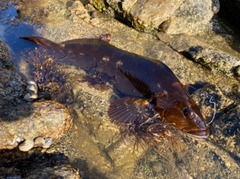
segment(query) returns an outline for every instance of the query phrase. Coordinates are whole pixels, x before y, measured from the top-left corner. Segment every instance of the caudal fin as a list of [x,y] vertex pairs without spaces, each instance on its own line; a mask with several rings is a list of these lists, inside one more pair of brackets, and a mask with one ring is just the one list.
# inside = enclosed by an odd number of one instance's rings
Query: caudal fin
[[37,44],[45,47],[49,47],[53,49],[61,50],[64,46],[65,45],[58,44],[47,39],[42,37],[30,36],[21,36],[20,38],[33,42]]

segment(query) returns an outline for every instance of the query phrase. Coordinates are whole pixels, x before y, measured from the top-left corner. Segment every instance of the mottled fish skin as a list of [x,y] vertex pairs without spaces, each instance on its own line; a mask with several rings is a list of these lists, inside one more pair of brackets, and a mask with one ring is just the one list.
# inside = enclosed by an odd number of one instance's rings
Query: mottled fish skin
[[98,39],[79,39],[67,41],[58,44],[41,37],[21,37],[53,50],[58,50],[60,56],[60,53],[71,54],[72,58],[66,59],[66,63],[71,63],[85,70],[90,73],[99,73],[101,77],[105,77],[113,80],[107,81],[114,86],[114,88],[121,98],[112,102],[109,109],[109,117],[115,122],[133,126],[138,125],[142,122],[158,123],[158,120],[165,123],[173,126],[185,133],[189,134],[197,138],[206,138],[209,134],[209,130],[198,107],[185,88],[169,68],[162,62],[150,60],[132,53],[121,50],[105,42]]

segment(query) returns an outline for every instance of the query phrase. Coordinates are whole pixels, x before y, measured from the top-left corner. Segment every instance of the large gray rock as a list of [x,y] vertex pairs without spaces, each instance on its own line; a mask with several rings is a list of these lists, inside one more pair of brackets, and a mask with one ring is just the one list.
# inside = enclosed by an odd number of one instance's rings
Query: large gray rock
[[239,75],[236,70],[240,67],[240,56],[238,53],[234,53],[232,50],[224,49],[218,49],[213,45],[207,44],[207,42],[200,38],[191,37],[186,35],[181,35],[183,34],[172,36],[167,36],[166,34],[160,33],[159,32],[158,36],[161,40],[168,44],[175,50],[182,54],[188,58],[210,69],[215,73],[220,72],[228,76],[235,77],[239,80]]
[[180,34],[182,33],[193,34],[195,35],[205,33],[211,31],[212,29],[213,23],[212,25],[211,18],[212,20],[214,14],[216,14],[219,10],[219,3],[218,1],[206,0],[184,0],[183,2],[171,17],[171,21],[169,27],[164,31],[170,34]]
[[197,0],[172,0],[168,1],[150,0],[131,1],[109,0],[103,1],[105,0],[93,0],[89,2],[91,2],[94,6],[100,10],[104,11],[108,10],[105,4],[107,4],[117,13],[123,16],[125,20],[130,22],[133,27],[141,31],[149,31],[158,30],[166,32],[170,34],[178,34],[182,33],[195,34],[204,33],[212,29],[212,25],[211,20],[214,14],[216,14],[219,10],[219,4],[218,0],[203,0],[205,1]]
[[[124,2],[119,1],[114,3],[122,3],[122,8],[126,17],[130,20],[133,26],[140,30],[146,31],[150,31],[154,29],[158,29],[161,24],[166,21],[169,21],[174,12],[178,9],[181,4],[182,4],[183,0],[174,0],[166,1],[152,0],[149,0],[145,1],[135,1],[135,3],[131,3],[134,1],[122,1]],[[112,1],[107,1],[110,5],[114,2]]]

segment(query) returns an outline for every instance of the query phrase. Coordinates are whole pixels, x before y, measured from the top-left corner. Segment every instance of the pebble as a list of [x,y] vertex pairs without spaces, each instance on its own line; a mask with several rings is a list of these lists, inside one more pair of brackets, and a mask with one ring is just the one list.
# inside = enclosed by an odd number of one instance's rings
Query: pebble
[[26,152],[33,148],[34,146],[34,141],[32,139],[28,139],[24,141],[24,142],[19,145],[19,150],[25,152]]
[[35,99],[39,98],[38,97],[38,95],[36,94],[32,94],[28,93],[24,96],[24,100],[29,101],[29,102],[34,100]]
[[28,85],[26,88],[26,90],[30,93],[37,93],[38,90],[37,89],[35,85]]
[[26,89],[28,93],[24,96],[24,100],[29,101],[29,102],[34,100],[38,98],[38,94],[36,93],[38,93],[38,89],[37,84],[33,81],[27,81],[27,85],[28,84],[26,88]]
[[38,147],[42,147],[43,145],[44,143],[45,145],[45,141],[43,137],[38,137],[34,140],[34,144],[36,144],[33,146]]
[[45,148],[49,148],[51,146],[52,142],[52,138],[48,137],[50,138],[46,138],[45,141],[45,142],[42,147]]

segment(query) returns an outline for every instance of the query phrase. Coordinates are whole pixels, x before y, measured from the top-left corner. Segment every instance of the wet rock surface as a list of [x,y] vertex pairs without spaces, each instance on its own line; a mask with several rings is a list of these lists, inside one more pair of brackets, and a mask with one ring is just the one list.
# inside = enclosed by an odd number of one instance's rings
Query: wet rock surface
[[[161,60],[170,67],[183,84],[189,84],[196,89],[192,94],[195,100],[201,107],[203,113],[207,118],[207,122],[211,121],[214,111],[214,103],[216,107],[216,116],[211,126],[211,136],[205,140],[198,140],[179,133],[177,139],[165,144],[165,148],[157,147],[150,144],[140,144],[137,151],[135,144],[135,138],[127,135],[121,131],[119,126],[111,122],[107,116],[109,101],[116,96],[112,89],[104,90],[95,86],[91,86],[86,82],[81,81],[86,72],[75,66],[67,65],[60,65],[61,71],[67,74],[66,83],[69,89],[58,93],[52,94],[52,98],[65,104],[74,120],[74,125],[68,134],[59,139],[53,141],[51,147],[45,150],[52,155],[56,152],[62,153],[68,157],[71,165],[79,169],[83,178],[137,178],[190,178],[238,178],[239,174],[239,108],[239,83],[234,77],[228,77],[217,72],[213,73],[197,64],[188,60],[180,53],[189,48],[179,36],[173,37],[166,36],[169,40],[136,31],[118,22],[110,17],[97,12],[93,9],[86,11],[93,7],[89,5],[84,6],[79,0],[65,6],[70,14],[69,16],[59,15],[54,23],[45,23],[45,28],[34,27],[37,34],[57,42],[79,38],[98,38],[102,34],[111,33],[110,43],[122,49],[153,59]],[[228,49],[223,52],[236,61],[238,57],[231,55],[229,43],[225,41],[228,34],[217,36],[214,32],[211,36],[203,36],[205,49],[211,48],[215,51],[211,54],[221,54],[221,49]],[[48,17],[56,16],[53,10],[49,12]],[[229,71],[231,67],[226,70],[228,76],[233,76]],[[194,44],[204,46],[201,42],[197,43],[195,39]],[[56,10],[62,6],[56,3]],[[214,36],[219,41],[211,41]],[[177,38],[181,42],[177,48]],[[46,19],[39,18],[42,24]],[[12,157],[4,156],[6,160]],[[14,167],[14,162],[9,165]],[[188,39],[187,35],[182,37]],[[47,172],[48,168],[42,170]],[[40,172],[32,170],[37,174]],[[31,5],[22,3],[26,6]],[[216,46],[220,46],[219,50]]]

